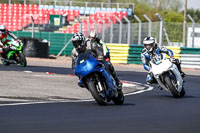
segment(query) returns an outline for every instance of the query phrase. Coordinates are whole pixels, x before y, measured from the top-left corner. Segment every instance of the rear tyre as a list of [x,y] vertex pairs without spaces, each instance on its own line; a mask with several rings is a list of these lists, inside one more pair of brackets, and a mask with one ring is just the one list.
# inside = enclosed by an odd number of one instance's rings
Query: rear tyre
[[185,93],[185,91],[184,87],[183,87],[180,93],[180,97],[184,97]]
[[118,96],[113,98],[113,102],[117,105],[122,105],[124,102],[124,95],[122,91],[121,90],[118,92]]
[[21,53],[17,56],[19,56],[19,63],[22,67],[26,67],[27,66],[27,62],[25,57],[23,53]]
[[171,79],[167,76],[165,76],[164,79],[168,88],[172,94],[174,96],[172,97],[179,98],[180,96],[180,94],[172,83],[172,80],[174,79]]
[[93,81],[89,81],[88,85],[88,89],[89,89],[92,95],[96,102],[100,105],[106,105],[107,101],[106,103],[106,98],[100,95],[100,94],[97,90],[97,86],[98,86],[97,82]]

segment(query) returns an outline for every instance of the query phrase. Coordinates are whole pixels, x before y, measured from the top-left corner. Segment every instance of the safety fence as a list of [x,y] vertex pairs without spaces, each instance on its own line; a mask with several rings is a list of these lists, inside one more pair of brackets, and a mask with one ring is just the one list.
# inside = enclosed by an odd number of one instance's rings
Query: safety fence
[[[111,57],[111,62],[114,63],[118,63],[135,64],[142,64],[141,59],[141,54],[143,47],[143,45],[124,44],[106,44],[109,49],[110,49]],[[200,68],[200,48],[193,48],[177,47],[167,46],[167,48],[172,50],[174,54],[174,57],[180,59],[182,64],[181,63],[182,67],[191,68]]]
[[142,51],[143,47],[142,45],[125,44],[106,44],[109,49],[110,49],[111,61],[113,63],[118,63],[135,64],[141,64],[141,60],[140,55]]
[[[110,50],[111,58],[111,62],[114,63],[136,64],[141,64],[141,54],[143,47],[143,45],[133,44],[120,44],[110,43],[106,43],[106,44]],[[172,50],[174,54],[175,58],[179,58],[181,60],[182,64],[183,67],[192,68],[200,68],[200,48],[193,48],[179,47],[167,46],[167,48]],[[44,41],[46,40],[50,43],[49,54],[52,54],[57,55],[61,50],[67,43],[71,38],[74,35],[72,34],[53,33],[51,32],[35,32],[34,35],[35,38],[38,38]],[[31,37],[32,33],[31,32],[27,32],[17,31],[18,32],[13,32],[16,36],[21,37]],[[61,55],[71,55],[71,52],[73,48],[71,41],[68,46],[66,48],[62,53]]]
[[[111,57],[111,62],[114,63],[119,63],[136,64],[141,64],[141,55],[142,49],[145,47],[142,45],[132,44],[128,45],[130,44],[106,44],[109,49],[110,49]],[[167,48],[172,50],[174,54],[175,59],[176,58],[179,58],[180,60],[180,47],[177,47],[167,46]]]
[[200,68],[200,48],[187,48],[181,47],[180,58],[182,62],[182,66],[184,67],[191,68]]

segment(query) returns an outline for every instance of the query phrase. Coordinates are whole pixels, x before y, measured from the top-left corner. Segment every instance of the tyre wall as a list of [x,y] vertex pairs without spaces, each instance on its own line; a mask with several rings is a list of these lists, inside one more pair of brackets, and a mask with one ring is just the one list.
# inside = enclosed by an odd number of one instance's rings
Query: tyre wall
[[33,38],[25,37],[22,38],[21,36],[20,40],[21,39],[24,45],[23,48],[23,52],[26,57],[33,57],[48,58],[49,56],[49,43],[47,42],[42,42],[42,40],[37,39]]

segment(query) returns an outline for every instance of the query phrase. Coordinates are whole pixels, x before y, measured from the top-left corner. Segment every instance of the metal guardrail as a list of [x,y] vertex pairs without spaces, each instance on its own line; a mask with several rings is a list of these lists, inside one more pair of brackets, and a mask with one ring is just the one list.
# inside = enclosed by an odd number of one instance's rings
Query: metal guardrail
[[134,64],[141,64],[141,52],[143,48],[143,45],[139,45],[127,44],[106,44],[107,46],[110,50],[111,62],[113,63],[117,63]]
[[180,55],[181,65],[182,67],[191,68],[200,68],[200,55],[190,54],[182,54]]
[[189,48],[181,47],[181,53],[180,51],[181,55],[180,53],[180,59],[182,63],[182,65],[181,63],[182,67],[191,68],[200,68],[200,48]]

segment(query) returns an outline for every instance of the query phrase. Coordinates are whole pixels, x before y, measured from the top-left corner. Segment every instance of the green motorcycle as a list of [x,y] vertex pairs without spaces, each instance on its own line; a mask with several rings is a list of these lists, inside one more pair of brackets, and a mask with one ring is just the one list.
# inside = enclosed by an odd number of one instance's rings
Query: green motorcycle
[[1,63],[7,66],[11,64],[18,64],[22,66],[22,67],[26,67],[27,65],[27,61],[25,56],[22,51],[23,49],[23,43],[19,41],[15,41],[13,40],[9,42],[8,42],[6,46],[2,46],[1,50],[0,48],[1,52],[0,52],[2,56],[1,62],[3,62]]

